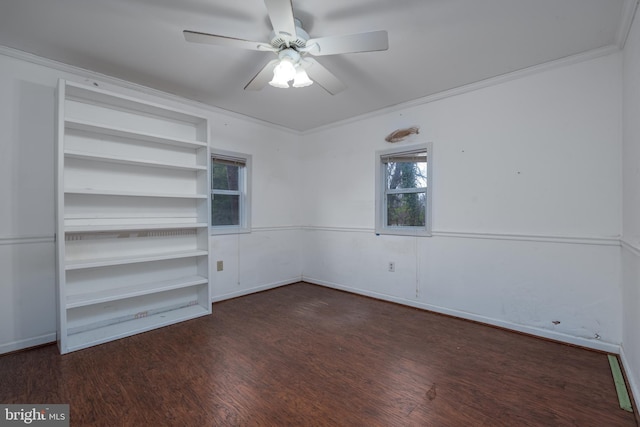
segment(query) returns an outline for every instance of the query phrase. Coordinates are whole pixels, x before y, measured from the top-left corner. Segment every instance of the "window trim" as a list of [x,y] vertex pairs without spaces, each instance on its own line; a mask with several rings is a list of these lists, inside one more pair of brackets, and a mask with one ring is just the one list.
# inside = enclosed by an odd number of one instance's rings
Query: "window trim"
[[[428,237],[432,236],[432,166],[433,150],[431,142],[416,144],[404,145],[388,149],[376,151],[375,156],[375,234],[415,236],[421,236]],[[425,227],[411,226],[386,226],[386,220],[387,213],[386,204],[386,188],[385,173],[386,169],[384,159],[401,155],[409,155],[418,152],[427,152],[427,179],[425,213]],[[400,191],[391,190],[391,193],[408,193],[413,191],[410,189]],[[417,190],[414,192],[422,192],[422,190]]]
[[[212,223],[212,206],[208,213],[210,235],[217,235],[251,233],[251,199],[252,155],[224,150],[211,149],[209,161],[210,177],[208,185],[209,187],[209,198],[215,194],[239,195],[240,205],[240,212],[239,225],[224,225],[214,226]],[[213,174],[212,165],[214,159],[243,164],[244,173],[240,173],[238,184],[238,191],[232,190],[213,190],[211,176]]]

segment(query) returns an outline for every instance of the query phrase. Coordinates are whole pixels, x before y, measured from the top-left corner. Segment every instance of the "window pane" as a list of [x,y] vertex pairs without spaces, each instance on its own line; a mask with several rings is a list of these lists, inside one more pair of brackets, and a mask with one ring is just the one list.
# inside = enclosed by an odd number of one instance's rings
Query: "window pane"
[[425,227],[425,221],[426,193],[419,193],[395,194],[387,195],[387,226],[416,226]]
[[239,188],[239,178],[240,166],[237,165],[218,163],[214,161],[212,164],[212,189],[229,190],[233,190],[237,191]]
[[411,162],[397,161],[391,161],[385,164],[386,166],[386,184],[388,189],[422,188],[427,188],[427,165],[426,161],[415,161]]
[[224,195],[216,194],[211,196],[212,198],[212,226],[235,225],[240,225],[240,195]]

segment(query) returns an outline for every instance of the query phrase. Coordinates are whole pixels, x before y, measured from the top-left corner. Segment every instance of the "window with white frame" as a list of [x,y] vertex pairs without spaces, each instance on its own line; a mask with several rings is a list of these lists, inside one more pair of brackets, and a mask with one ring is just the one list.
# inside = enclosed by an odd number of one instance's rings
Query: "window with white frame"
[[431,171],[432,145],[428,143],[401,147],[376,152],[376,234],[392,234],[429,236],[431,232]]
[[211,155],[211,234],[225,234],[250,232],[250,208],[251,156],[244,154],[225,151],[212,150]]

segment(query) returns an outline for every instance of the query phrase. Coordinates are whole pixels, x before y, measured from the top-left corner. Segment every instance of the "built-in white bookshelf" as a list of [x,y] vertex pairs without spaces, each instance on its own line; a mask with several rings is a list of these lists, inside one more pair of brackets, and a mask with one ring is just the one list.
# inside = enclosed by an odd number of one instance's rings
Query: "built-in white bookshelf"
[[56,152],[56,224],[58,315],[58,344],[62,354],[211,313],[209,278],[208,219],[210,213],[208,126],[206,118],[165,106],[90,85],[60,80],[57,89]]

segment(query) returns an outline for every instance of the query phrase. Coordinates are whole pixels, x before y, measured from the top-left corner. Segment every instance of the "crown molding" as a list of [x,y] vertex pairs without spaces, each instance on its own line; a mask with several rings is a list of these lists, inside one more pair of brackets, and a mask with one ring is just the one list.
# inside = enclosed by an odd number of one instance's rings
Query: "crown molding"
[[640,3],[640,0],[625,0],[623,11],[614,44],[584,52],[511,72],[440,92],[435,94],[402,103],[318,127],[302,132],[303,135],[317,133],[346,125],[363,120],[426,104],[447,98],[522,78],[537,73],[602,57],[623,50]]
[[616,44],[621,51],[625,45],[631,28],[635,18],[636,13],[640,0],[625,0],[625,3],[623,7],[623,13],[621,19],[620,25],[616,37]]
[[0,44],[0,54],[9,57],[56,70],[65,73],[73,74],[75,76],[93,81],[97,79],[97,83],[102,83],[125,89],[132,90],[151,96],[182,104],[199,110],[221,115],[275,129],[284,132],[299,136],[303,133],[299,131],[229,110],[207,104],[131,82],[94,71],[67,64],[6,46]]
[[298,136],[302,136],[318,133],[364,120],[423,105],[440,100],[519,79],[545,71],[591,60],[618,52],[623,49],[632,25],[640,0],[625,0],[619,28],[613,44],[518,70],[489,78],[412,100],[303,131],[293,129],[236,112],[182,97],[118,78],[67,64],[8,47],[0,45],[0,54],[79,76],[83,78],[96,79],[106,83],[187,105],[205,111],[257,124]]
[[604,47],[580,53],[518,70],[457,87],[413,100],[391,106],[378,110],[325,125],[302,132],[303,135],[314,134],[348,125],[354,123],[399,111],[420,106],[444,99],[508,82],[546,71],[579,63],[610,55],[621,51],[617,45],[613,44]]

